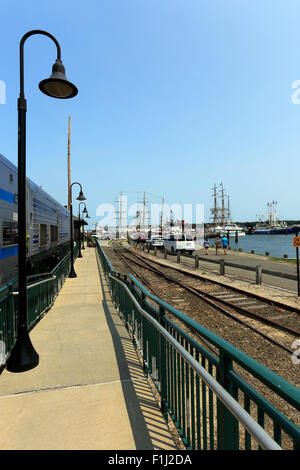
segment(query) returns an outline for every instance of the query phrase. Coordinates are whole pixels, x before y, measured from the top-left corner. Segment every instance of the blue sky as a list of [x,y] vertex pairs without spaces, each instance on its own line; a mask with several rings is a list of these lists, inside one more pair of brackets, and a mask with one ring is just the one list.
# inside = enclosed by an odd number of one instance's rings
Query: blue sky
[[144,191],[164,197],[168,203],[205,204],[205,219],[208,221],[213,183],[222,183],[230,196],[233,220],[256,220],[256,215],[266,211],[267,201],[277,200],[279,214],[286,219],[300,219],[299,202],[300,106],[292,103],[292,83],[300,78],[299,28],[300,4],[297,0],[216,0],[210,2],[197,0],[70,0],[36,1],[2,0],[1,5],[1,58],[0,79],[6,83],[6,104],[0,104],[0,152],[13,162],[17,163],[17,101],[19,90],[19,42],[23,34],[32,29],[45,29],[56,37],[61,44],[63,60],[68,78],[79,88],[79,95],[72,100],[54,100],[40,93],[37,83],[49,75],[56,56],[55,46],[49,39],[41,36],[30,37],[25,46],[25,94],[28,102],[27,123],[27,175],[64,205],[67,201],[67,146],[68,116],[71,115],[71,141],[72,181],[80,181],[87,196],[87,205],[91,219],[97,221],[96,210],[100,203],[112,203],[120,191]]

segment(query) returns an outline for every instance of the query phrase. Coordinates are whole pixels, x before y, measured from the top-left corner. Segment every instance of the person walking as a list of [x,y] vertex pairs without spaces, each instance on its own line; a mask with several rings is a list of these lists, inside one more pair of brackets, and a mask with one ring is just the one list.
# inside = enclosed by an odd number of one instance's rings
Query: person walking
[[217,237],[216,240],[215,244],[216,250],[216,255],[220,254],[221,241],[219,237]]
[[208,255],[208,249],[210,245],[210,243],[206,237],[204,240],[204,241],[203,245],[205,249],[206,255]]
[[226,236],[224,235],[222,239],[221,238],[222,245],[224,252],[225,255],[228,253],[226,252],[227,248],[228,240]]

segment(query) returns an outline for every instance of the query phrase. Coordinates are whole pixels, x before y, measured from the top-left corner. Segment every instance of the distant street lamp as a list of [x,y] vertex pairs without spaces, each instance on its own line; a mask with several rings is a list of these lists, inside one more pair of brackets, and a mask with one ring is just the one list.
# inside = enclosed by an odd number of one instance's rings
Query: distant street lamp
[[19,293],[18,298],[19,303],[18,312],[17,337],[16,342],[6,363],[7,370],[14,372],[23,372],[31,369],[35,367],[39,364],[39,356],[34,349],[29,337],[27,322],[27,302],[26,279],[26,235],[27,231],[26,226],[26,119],[27,104],[24,92],[24,44],[27,38],[33,35],[41,34],[46,36],[53,40],[57,49],[57,59],[52,69],[52,73],[51,77],[40,82],[39,87],[42,92],[51,97],[63,99],[71,98],[77,95],[78,91],[75,85],[69,82],[65,75],[65,69],[61,60],[61,49],[59,44],[55,37],[45,31],[39,30],[33,30],[26,33],[22,38],[20,42],[20,92],[18,102],[18,264],[19,276],[18,289]]
[[[78,184],[80,186],[80,190],[79,195],[76,200],[83,201],[87,199],[84,197],[81,184],[77,182],[75,182],[70,185],[70,241],[71,261],[71,266],[69,276],[70,278],[74,278],[78,276],[77,275],[74,269],[74,247],[73,226],[73,219],[72,200],[72,187],[74,184]],[[79,251],[80,249],[80,244],[79,246]]]
[[[84,227],[83,230],[83,249],[85,249],[84,246]],[[86,218],[90,219],[89,218],[91,217],[87,214],[89,213],[86,213]]]
[[[79,236],[80,242],[80,249],[85,249],[82,237],[81,222],[80,212],[80,208],[81,204],[84,204],[84,208],[82,212],[82,214],[85,213],[87,214],[86,204],[84,202],[80,202],[79,205],[79,220],[80,226],[79,224],[80,238]],[[83,220],[82,219],[82,224],[84,224]],[[82,255],[81,256],[82,258]]]

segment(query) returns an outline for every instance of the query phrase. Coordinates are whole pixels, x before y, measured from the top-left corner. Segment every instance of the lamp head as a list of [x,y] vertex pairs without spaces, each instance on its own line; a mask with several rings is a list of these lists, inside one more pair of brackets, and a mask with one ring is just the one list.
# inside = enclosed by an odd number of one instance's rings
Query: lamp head
[[52,68],[52,75],[47,79],[42,80],[39,85],[40,90],[46,95],[54,98],[65,99],[71,98],[77,95],[78,91],[75,85],[68,81],[65,74],[65,68],[61,60],[57,59]]
[[82,201],[86,200],[85,196],[83,194],[82,190],[80,190],[79,197],[78,195],[77,200]]

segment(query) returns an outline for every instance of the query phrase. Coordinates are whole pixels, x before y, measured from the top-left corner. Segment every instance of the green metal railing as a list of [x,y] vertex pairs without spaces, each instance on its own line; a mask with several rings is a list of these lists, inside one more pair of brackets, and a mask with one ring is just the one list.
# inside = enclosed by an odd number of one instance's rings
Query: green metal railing
[[[33,328],[34,326],[51,307],[63,284],[70,271],[70,253],[68,253],[56,266],[51,272],[30,276],[27,279],[27,317],[29,330]],[[0,366],[5,364],[6,359],[16,341],[18,306],[17,278],[2,287],[0,290]],[[78,254],[78,242],[74,248],[74,259]]]
[[[255,420],[257,428],[265,431],[281,448],[300,450],[300,428],[293,422],[294,418],[299,422],[300,400],[300,390],[252,358],[174,308],[151,294],[131,275],[127,277],[115,272],[113,267],[97,241],[97,249],[114,303],[121,313],[136,346],[141,352],[145,372],[150,375],[161,397],[161,407],[164,414],[169,413],[188,449],[251,449],[264,448],[247,425],[233,412],[234,407],[227,407],[219,396],[192,364],[197,364],[229,394],[250,419]],[[218,354],[212,354],[189,334],[184,331],[185,325],[191,328],[202,338],[218,350]],[[174,345],[180,345],[186,352],[186,358]],[[283,405],[284,414],[277,409],[279,402]],[[165,333],[174,339],[174,344],[166,338]],[[255,387],[248,384],[250,379],[256,383]],[[163,327],[162,332],[157,325]]]

